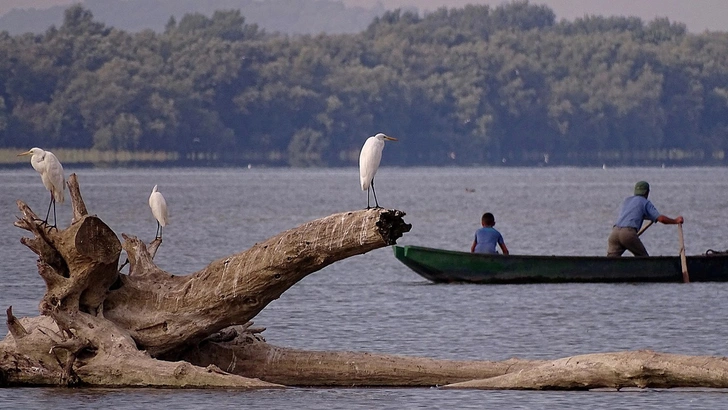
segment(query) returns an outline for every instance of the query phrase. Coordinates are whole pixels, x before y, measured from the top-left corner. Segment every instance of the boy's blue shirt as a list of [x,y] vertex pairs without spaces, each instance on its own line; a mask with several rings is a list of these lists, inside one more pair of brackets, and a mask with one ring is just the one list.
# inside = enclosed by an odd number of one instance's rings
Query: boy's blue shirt
[[492,227],[482,227],[476,231],[474,239],[476,243],[475,252],[478,253],[497,254],[496,245],[504,243],[504,240],[499,231]]

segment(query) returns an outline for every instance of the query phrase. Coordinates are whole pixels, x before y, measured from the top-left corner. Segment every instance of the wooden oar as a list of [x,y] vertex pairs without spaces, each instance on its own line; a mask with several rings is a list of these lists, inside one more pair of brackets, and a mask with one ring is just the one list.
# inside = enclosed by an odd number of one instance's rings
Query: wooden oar
[[654,222],[655,221],[649,221],[648,224],[644,225],[638,232],[637,235],[639,236],[651,226]]
[[689,283],[689,276],[687,267],[683,235],[682,224],[678,224],[678,228],[680,247],[680,256],[681,264],[683,279],[684,283]]

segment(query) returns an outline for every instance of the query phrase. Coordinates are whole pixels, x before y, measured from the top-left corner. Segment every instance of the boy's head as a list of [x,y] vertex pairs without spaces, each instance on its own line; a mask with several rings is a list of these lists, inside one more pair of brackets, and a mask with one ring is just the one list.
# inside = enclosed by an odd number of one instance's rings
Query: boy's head
[[482,214],[481,222],[483,226],[494,226],[495,224],[495,219],[493,214],[489,212]]

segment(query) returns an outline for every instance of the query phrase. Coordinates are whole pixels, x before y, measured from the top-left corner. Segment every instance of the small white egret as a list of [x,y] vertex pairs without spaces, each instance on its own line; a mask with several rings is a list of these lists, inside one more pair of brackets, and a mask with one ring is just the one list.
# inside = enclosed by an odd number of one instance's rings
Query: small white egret
[[367,209],[370,209],[370,201],[369,190],[370,186],[375,200],[375,207],[379,208],[375,190],[374,189],[374,177],[380,164],[383,149],[385,144],[385,140],[397,141],[397,139],[386,135],[382,133],[379,133],[374,136],[368,138],[361,149],[359,161],[360,171],[360,181],[362,190],[367,190]]
[[162,228],[168,224],[168,214],[167,205],[165,199],[162,194],[158,191],[158,187],[159,186],[155,185],[149,198],[149,205],[151,209],[152,213],[154,217],[157,221],[157,230],[155,238],[161,239],[162,235]]
[[31,155],[31,165],[40,174],[44,186],[50,193],[50,201],[45,221],[46,225],[50,214],[51,206],[53,207],[54,221],[52,227],[56,227],[56,212],[55,203],[64,203],[64,198],[65,180],[63,168],[60,162],[52,152],[44,150],[40,148],[34,147],[28,151],[17,155],[22,156]]

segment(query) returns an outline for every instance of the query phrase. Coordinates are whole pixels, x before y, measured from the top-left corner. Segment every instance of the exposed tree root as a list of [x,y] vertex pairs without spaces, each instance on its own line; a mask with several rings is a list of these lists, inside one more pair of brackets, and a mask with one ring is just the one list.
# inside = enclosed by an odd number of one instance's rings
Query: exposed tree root
[[104,319],[81,313],[77,319],[64,318],[68,323],[73,322],[73,329],[69,335],[65,335],[50,317],[44,316],[28,319],[7,318],[24,327],[25,333],[13,333],[0,343],[0,369],[2,386],[69,386],[124,387],[204,388],[216,387],[247,389],[256,388],[281,388],[285,386],[223,372],[215,366],[200,367],[184,362],[170,362],[154,359],[144,352],[137,349],[129,336],[114,326],[109,326]]

